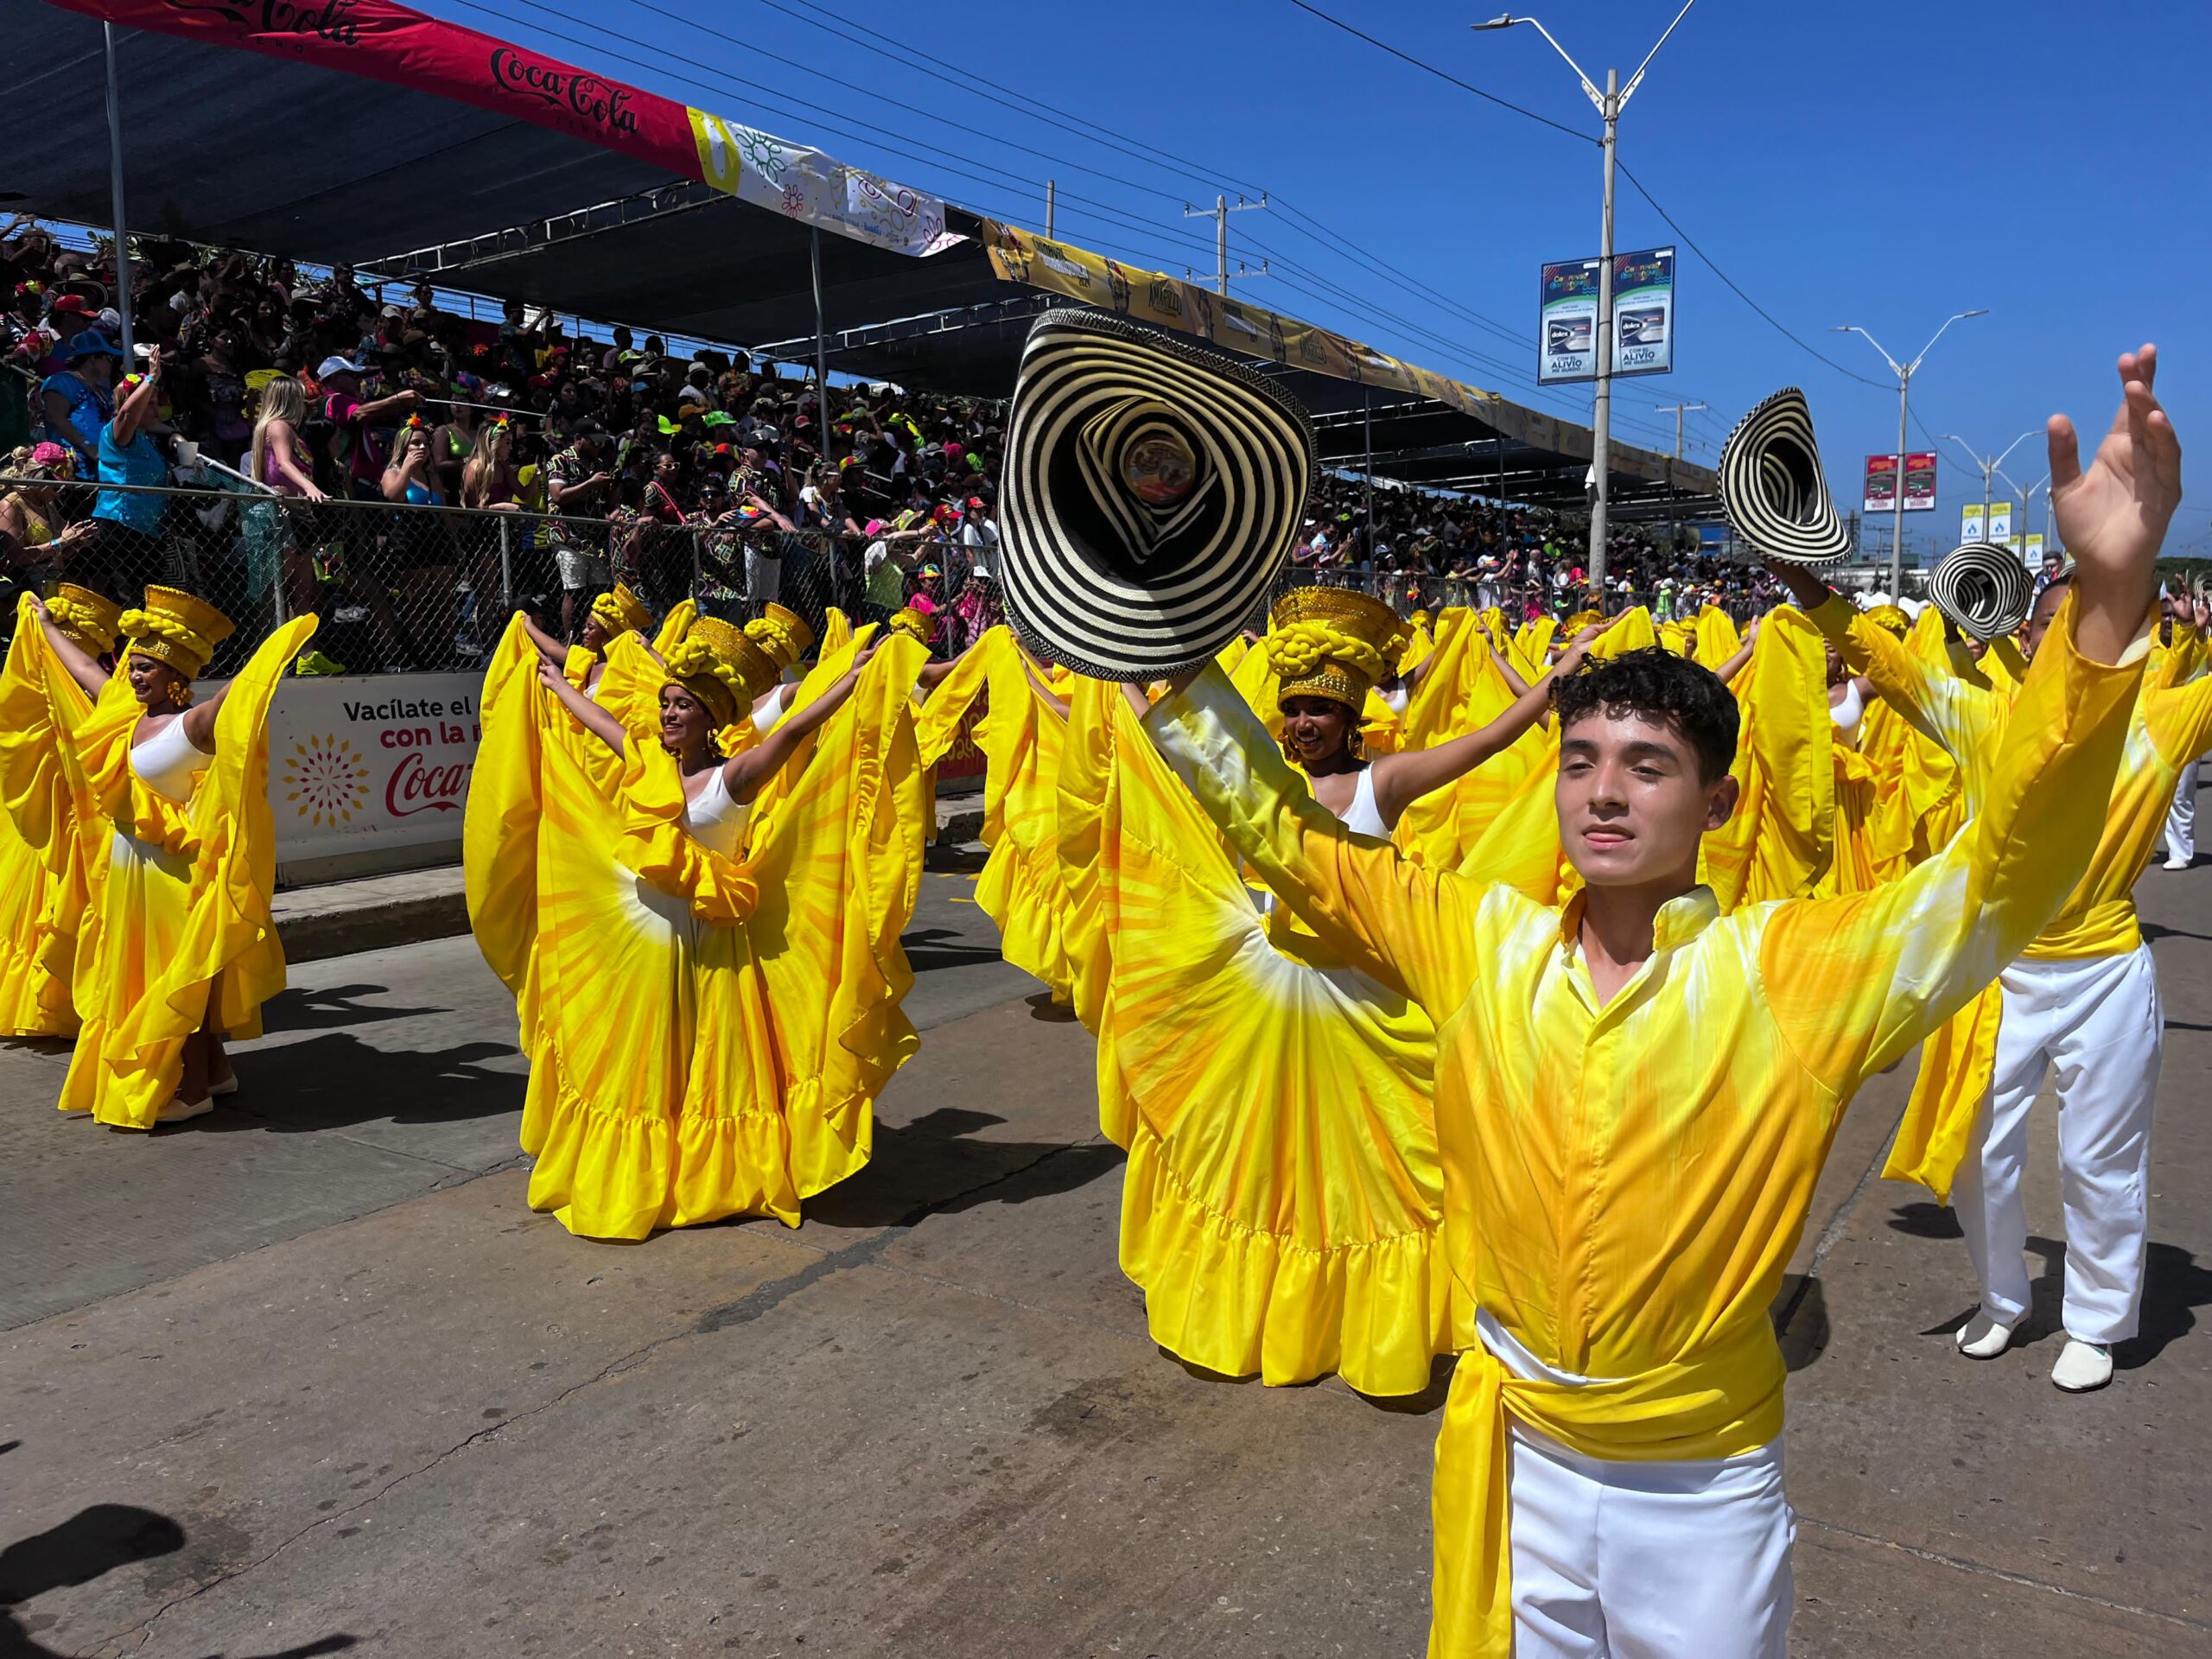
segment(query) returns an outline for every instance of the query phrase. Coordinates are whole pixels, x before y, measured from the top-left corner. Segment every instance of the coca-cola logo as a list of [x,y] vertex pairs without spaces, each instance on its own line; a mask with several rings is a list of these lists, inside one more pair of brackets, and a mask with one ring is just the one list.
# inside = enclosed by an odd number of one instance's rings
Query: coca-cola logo
[[552,66],[527,57],[504,44],[492,52],[490,65],[494,81],[503,90],[531,96],[610,132],[633,136],[639,130],[635,112],[629,108],[632,91],[587,73]]
[[465,761],[435,765],[426,762],[422,751],[410,751],[390,775],[385,790],[385,810],[389,816],[398,819],[428,810],[460,810],[465,801],[472,763]]
[[188,15],[213,14],[241,29],[264,34],[310,36],[340,46],[351,47],[359,44],[359,27],[353,16],[357,9],[357,0],[321,0],[320,3],[298,3],[294,0],[259,0],[258,3],[244,3],[239,0],[168,0],[170,10]]

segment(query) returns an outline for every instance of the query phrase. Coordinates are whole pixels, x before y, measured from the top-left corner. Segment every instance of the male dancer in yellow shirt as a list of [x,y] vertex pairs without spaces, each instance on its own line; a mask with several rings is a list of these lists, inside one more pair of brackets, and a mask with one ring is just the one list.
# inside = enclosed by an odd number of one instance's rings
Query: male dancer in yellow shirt
[[[2131,889],[2149,861],[2183,772],[2212,743],[2212,678],[2178,681],[2190,665],[2187,652],[2171,652],[2145,675],[2092,860],[2057,914],[2002,976],[1995,1041],[1964,1041],[1924,1055],[1914,1114],[1925,1116],[1926,1133],[1903,1132],[1889,1173],[1929,1182],[1955,1206],[1982,1292],[1979,1310],[1957,1335],[1968,1357],[1991,1359],[2005,1352],[2030,1307],[2022,1192],[2030,1112],[2048,1067],[2056,1072],[2061,1171],[2067,1243],[2063,1312],[2067,1338],[2050,1375],[2069,1393],[2100,1389],[2112,1379],[2111,1345],[2137,1335],[2147,1240],[2147,1170],[2164,1029],[2154,961],[2140,934]],[[2009,694],[1942,673],[1869,624],[1806,570],[1777,569],[1809,618],[1823,629],[1853,671],[1866,673],[1886,703],[1958,761],[1969,811],[1981,811],[2002,782],[1994,772],[2016,707]],[[2040,646],[2059,612],[2070,578],[2062,574],[2039,594],[2026,631],[2031,655]]]
[[1782,1360],[1767,1315],[1842,1109],[1857,1089],[1991,981],[2053,915],[2094,849],[2137,685],[2152,562],[2179,494],[2179,444],[2153,393],[2154,352],[2122,357],[2123,407],[2087,473],[2063,416],[2050,426],[2054,512],[2080,565],[2075,600],[2029,677],[1984,813],[1941,855],[1874,893],[1748,906],[1724,918],[1695,876],[1700,838],[1730,816],[1735,704],[1710,672],[1662,651],[1630,653],[1554,683],[1562,743],[1556,795],[1561,842],[1587,886],[1562,909],[1538,906],[1511,889],[1420,869],[1319,808],[1217,668],[1182,683],[1146,716],[1154,743],[1243,857],[1340,955],[1421,1003],[1437,1024],[1436,1122],[1445,1169],[1446,1237],[1453,1270],[1478,1306],[1482,1343],[1461,1354],[1437,1449],[1432,1656],[1776,1656],[1786,1651],[1793,1523],[1781,1486]]

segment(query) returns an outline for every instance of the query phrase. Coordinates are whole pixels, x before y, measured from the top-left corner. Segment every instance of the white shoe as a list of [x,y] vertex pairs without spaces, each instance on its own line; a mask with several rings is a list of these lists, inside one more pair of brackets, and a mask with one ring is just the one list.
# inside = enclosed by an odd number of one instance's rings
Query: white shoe
[[156,1114],[156,1122],[165,1124],[182,1122],[213,1112],[214,1103],[211,1095],[191,1103],[174,1099]]
[[219,1083],[210,1084],[209,1093],[211,1097],[221,1097],[236,1094],[239,1087],[238,1076],[235,1072]]
[[2011,1344],[2018,1324],[2001,1324],[1980,1310],[1957,1333],[1957,1344],[1961,1353],[1974,1359],[1991,1359],[2001,1355]]
[[2069,1336],[2050,1376],[2056,1388],[2073,1394],[2101,1389],[2111,1382],[2113,1367],[2108,1346],[2092,1343]]
[[2169,857],[2161,867],[2167,871],[2183,871],[2191,868],[2191,861]]

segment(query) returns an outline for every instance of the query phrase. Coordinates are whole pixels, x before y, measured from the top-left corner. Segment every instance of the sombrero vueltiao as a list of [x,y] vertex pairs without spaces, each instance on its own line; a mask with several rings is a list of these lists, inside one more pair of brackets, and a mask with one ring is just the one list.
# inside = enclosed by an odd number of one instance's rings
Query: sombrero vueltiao
[[1821,467],[1808,409],[1802,391],[1791,386],[1770,396],[1746,414],[1726,440],[1719,468],[1719,491],[1729,524],[1758,557],[1807,565],[1830,563],[1849,556],[1850,539],[1837,513]]
[[1947,619],[1978,639],[1987,641],[2015,632],[2029,613],[2034,597],[2033,579],[2018,557],[2000,547],[1980,542],[1960,545],[1941,561],[1929,576],[1929,597]]
[[1311,427],[1294,398],[1253,368],[1106,313],[1062,307],[1037,321],[1025,346],[1008,431],[1001,505],[1005,598],[1012,627],[1032,652],[1098,678],[1129,682],[1160,679],[1205,663],[1255,615],[1292,548],[1316,465]]

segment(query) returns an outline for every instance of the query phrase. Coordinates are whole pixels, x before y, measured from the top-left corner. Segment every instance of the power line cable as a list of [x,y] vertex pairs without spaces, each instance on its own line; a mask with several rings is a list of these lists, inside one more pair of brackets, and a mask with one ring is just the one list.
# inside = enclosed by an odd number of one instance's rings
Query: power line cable
[[1499,97],[1433,66],[1308,3],[1306,0],[1291,0],[1291,3],[1338,29],[1357,37],[1407,63],[1489,102],[1587,144],[1599,143],[1589,135]]

